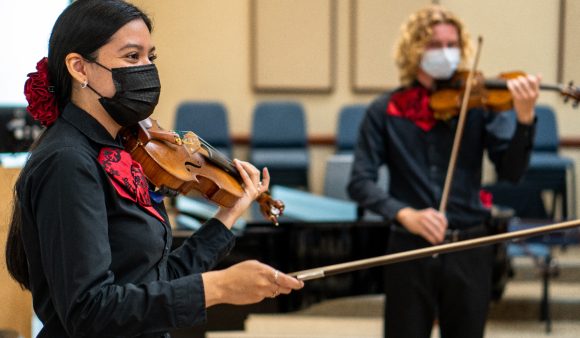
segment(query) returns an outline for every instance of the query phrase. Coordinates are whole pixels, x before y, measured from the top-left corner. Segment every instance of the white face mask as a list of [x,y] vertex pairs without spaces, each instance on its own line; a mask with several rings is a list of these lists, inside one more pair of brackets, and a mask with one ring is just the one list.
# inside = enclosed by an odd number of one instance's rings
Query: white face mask
[[426,50],[422,56],[421,67],[425,72],[433,78],[439,80],[449,79],[458,67],[460,60],[460,50],[456,46],[451,48],[442,48]]

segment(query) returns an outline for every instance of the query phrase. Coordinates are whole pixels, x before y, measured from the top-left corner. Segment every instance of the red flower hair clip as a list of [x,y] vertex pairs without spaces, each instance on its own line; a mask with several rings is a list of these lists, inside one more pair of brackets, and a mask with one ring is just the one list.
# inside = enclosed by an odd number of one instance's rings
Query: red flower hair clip
[[48,59],[45,57],[38,62],[36,67],[37,71],[29,74],[24,87],[24,93],[28,103],[27,110],[35,120],[39,121],[43,125],[48,127],[57,119],[60,113],[57,104],[54,88],[51,84],[48,77]]

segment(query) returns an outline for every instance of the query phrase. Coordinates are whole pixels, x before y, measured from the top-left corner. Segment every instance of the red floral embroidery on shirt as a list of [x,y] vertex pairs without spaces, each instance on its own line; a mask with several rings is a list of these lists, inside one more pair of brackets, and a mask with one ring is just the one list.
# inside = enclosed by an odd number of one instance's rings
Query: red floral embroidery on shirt
[[430,130],[436,123],[433,113],[429,105],[429,94],[426,88],[420,87],[414,87],[397,92],[392,95],[387,108],[387,114],[404,118],[411,120],[413,123],[426,132]]
[[98,160],[108,174],[111,181],[117,192],[121,197],[137,203],[147,211],[164,223],[164,219],[152,205],[150,197],[148,184],[140,163],[134,161],[129,153],[120,149],[105,147],[101,149]]

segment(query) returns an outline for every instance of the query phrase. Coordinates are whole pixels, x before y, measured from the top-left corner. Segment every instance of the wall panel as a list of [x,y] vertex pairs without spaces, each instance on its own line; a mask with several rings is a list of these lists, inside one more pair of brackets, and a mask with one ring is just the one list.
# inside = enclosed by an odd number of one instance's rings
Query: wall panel
[[563,14],[564,15],[563,46],[562,50],[563,54],[562,61],[563,61],[562,74],[562,81],[567,82],[574,79],[577,84],[580,83],[580,45],[579,41],[580,33],[580,21],[577,19],[580,14],[580,1],[570,0],[564,0],[563,5],[565,10]]
[[336,0],[295,0],[291,1],[279,0],[253,0],[251,4],[251,26],[252,80],[254,90],[258,92],[271,91],[312,92],[331,92],[334,86],[335,28]]
[[431,3],[427,0],[409,0],[405,1],[389,0],[351,0],[351,82],[352,90],[357,93],[377,93],[399,85],[398,72],[394,62],[393,49],[399,35],[401,25],[414,11]]

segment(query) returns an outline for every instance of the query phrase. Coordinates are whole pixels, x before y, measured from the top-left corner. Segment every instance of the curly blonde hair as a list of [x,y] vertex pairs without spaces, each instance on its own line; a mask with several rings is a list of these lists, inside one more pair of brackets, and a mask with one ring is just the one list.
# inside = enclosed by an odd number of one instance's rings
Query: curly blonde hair
[[400,72],[399,77],[402,85],[408,85],[415,79],[421,60],[422,55],[428,42],[432,39],[433,33],[433,26],[443,23],[451,24],[457,28],[459,35],[459,40],[462,63],[472,55],[472,45],[468,34],[462,21],[453,13],[439,5],[431,5],[412,14],[407,21],[401,26],[401,34],[399,39],[395,46],[395,61]]

